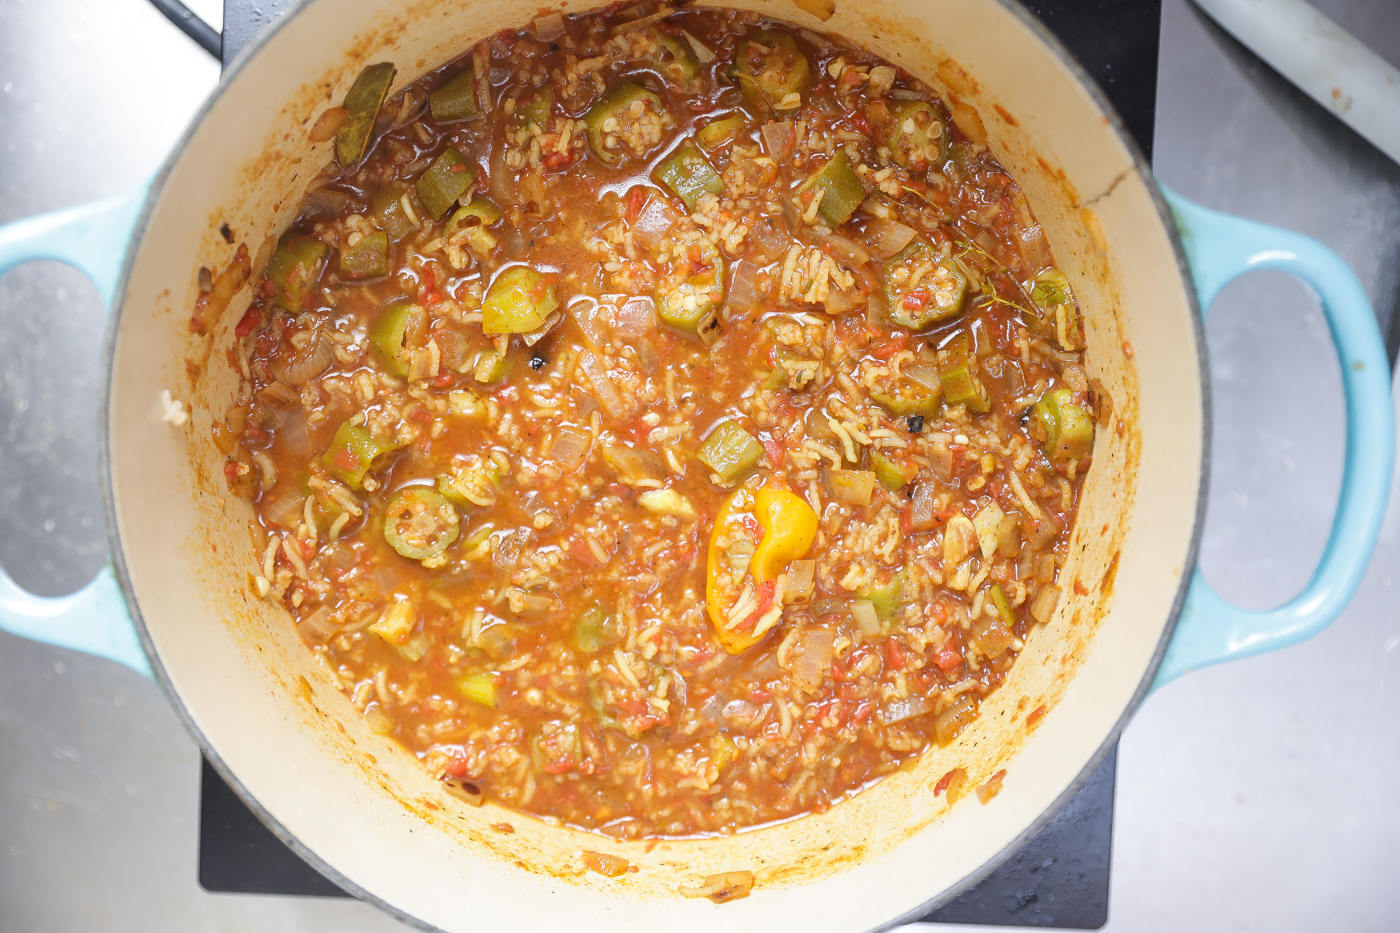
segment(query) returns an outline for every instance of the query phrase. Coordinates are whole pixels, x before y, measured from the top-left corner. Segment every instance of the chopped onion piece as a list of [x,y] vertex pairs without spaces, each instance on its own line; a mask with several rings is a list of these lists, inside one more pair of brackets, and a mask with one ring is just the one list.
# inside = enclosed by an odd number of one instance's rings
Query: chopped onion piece
[[1045,584],[1038,591],[1030,606],[1030,613],[1037,621],[1043,624],[1048,624],[1052,617],[1057,606],[1060,594],[1060,588],[1054,584]]
[[592,351],[585,351],[580,357],[580,366],[591,383],[600,402],[609,415],[616,418],[626,413],[627,409],[602,361]]
[[765,150],[770,157],[780,162],[788,157],[795,142],[795,129],[792,122],[784,120],[766,124],[761,131]]
[[783,592],[784,602],[790,604],[804,602],[810,599],[814,591],[815,585],[815,560],[793,560],[788,566]]
[[674,490],[669,488],[647,490],[638,497],[638,502],[643,508],[655,513],[675,516],[680,518],[693,519],[698,515],[694,507],[689,501]]
[[659,456],[647,450],[641,450],[620,445],[603,447],[602,452],[605,463],[620,476],[625,483],[634,484],[642,480],[660,481],[665,477],[666,466]]
[[376,703],[371,703],[364,712],[364,717],[371,731],[379,735],[387,736],[396,732],[398,727],[396,721],[380,706]]
[[757,547],[750,541],[741,539],[733,542],[725,549],[726,557],[731,567],[736,575],[742,577],[746,572],[753,554]]
[[884,724],[889,725],[930,712],[930,702],[922,695],[912,695],[906,698],[889,702],[881,711],[881,717]]
[[752,310],[760,304],[757,292],[756,279],[760,267],[746,260],[742,260],[734,265],[732,278],[727,298],[727,307],[732,311],[743,313]]
[[790,234],[771,218],[764,217],[757,221],[750,232],[751,237],[759,258],[765,262],[773,262],[785,256],[793,242]]
[[936,511],[936,495],[937,491],[934,485],[929,483],[920,483],[915,486],[911,501],[910,527],[911,531],[928,531],[934,529],[938,523]]
[[941,384],[936,367],[928,363],[914,362],[902,367],[901,372],[909,379],[929,389],[938,390]]
[[664,198],[650,197],[640,212],[632,226],[634,237],[649,248],[656,249],[679,219],[679,214]]
[[826,628],[808,628],[801,633],[793,659],[791,669],[794,683],[804,692],[812,694],[818,691],[830,667],[834,652],[834,632]]
[[[505,143],[499,143],[493,147],[489,163],[489,189],[493,198],[498,204],[503,206],[512,203],[515,198],[515,187],[513,181],[513,172],[506,166],[504,161],[506,149]],[[515,229],[512,224],[510,228]]]
[[754,874],[750,871],[731,871],[707,876],[702,884],[697,886],[679,885],[679,891],[683,896],[691,898],[707,897],[716,903],[722,903],[748,896],[754,883]]
[[875,485],[875,475],[872,471],[822,469],[822,480],[829,494],[834,501],[848,505],[868,505],[871,501]]
[[597,301],[587,296],[579,296],[570,303],[568,309],[570,314],[591,348],[600,353],[607,353],[609,346],[602,309]]
[[857,599],[851,605],[851,614],[863,634],[867,636],[877,636],[880,631],[880,624],[877,612],[872,601],[865,599]]
[[629,31],[642,28],[665,19],[676,11],[671,7],[663,3],[658,11],[631,21],[619,24],[614,30],[614,34],[619,34]]
[[339,627],[331,618],[329,608],[323,605],[306,617],[298,626],[298,632],[302,639],[312,645],[322,645],[338,631]]
[[916,231],[911,227],[894,220],[876,219],[868,223],[866,233],[871,255],[882,262],[902,251],[916,235]]
[[629,337],[642,337],[654,331],[657,325],[657,320],[654,302],[650,297],[634,297],[629,299],[615,311],[615,328],[619,334]]
[[343,191],[328,187],[321,187],[309,193],[305,198],[303,202],[300,216],[307,217],[335,214],[341,212],[351,204],[351,195]]
[[554,39],[565,31],[565,22],[563,16],[558,12],[552,12],[535,19],[533,24],[536,35],[542,40],[547,41]]
[[805,234],[819,245],[827,247],[838,257],[857,267],[863,266],[871,261],[871,253],[867,251],[865,247],[853,239],[837,233],[824,233],[812,228],[808,228]]
[[284,529],[294,529],[303,512],[305,497],[300,492],[293,490],[274,499],[267,500],[263,505],[262,512],[265,519]]
[[551,450],[551,456],[566,473],[574,471],[582,465],[591,446],[591,434],[573,426],[565,426],[558,431],[554,444]]
[[681,30],[682,35],[690,46],[697,60],[702,64],[706,64],[715,60],[716,56],[712,50],[702,43],[687,31]]

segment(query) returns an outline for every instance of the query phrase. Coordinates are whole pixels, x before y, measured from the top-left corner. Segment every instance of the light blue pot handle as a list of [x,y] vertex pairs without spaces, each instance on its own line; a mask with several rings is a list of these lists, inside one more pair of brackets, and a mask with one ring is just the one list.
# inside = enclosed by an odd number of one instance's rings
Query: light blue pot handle
[[1289,646],[1318,633],[1342,612],[1352,598],[1370,562],[1387,508],[1394,460],[1394,425],[1390,369],[1377,322],[1363,287],[1349,267],[1331,250],[1307,236],[1204,209],[1162,188],[1178,225],[1203,315],[1224,286],[1243,273],[1274,268],[1304,279],[1317,292],[1339,359],[1344,391],[1347,429],[1343,478],[1336,516],[1319,565],[1304,591],[1283,606],[1269,611],[1247,611],[1226,603],[1209,585],[1199,568],[1195,569],[1177,627],[1154,682],[1153,690],[1190,670]]
[[[150,678],[151,669],[132,622],[110,563],[84,588],[67,596],[55,598],[38,597],[22,589],[0,567],[0,630],[35,640],[116,660]],[[22,262],[45,259],[60,260],[84,272],[94,283],[110,308],[131,234],[147,195],[146,184],[108,199],[22,220],[0,227],[0,276]]]

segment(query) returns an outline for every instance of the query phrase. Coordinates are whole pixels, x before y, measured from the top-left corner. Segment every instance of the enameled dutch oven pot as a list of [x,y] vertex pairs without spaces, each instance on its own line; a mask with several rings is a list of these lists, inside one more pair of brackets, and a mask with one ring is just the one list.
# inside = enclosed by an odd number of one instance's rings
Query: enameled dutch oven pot
[[[229,405],[237,378],[224,357],[250,291],[239,293],[210,338],[188,330],[200,266],[223,269],[234,251],[220,224],[253,253],[290,223],[305,187],[332,158],[332,143],[310,144],[306,132],[369,62],[394,61],[399,88],[502,28],[520,26],[538,11],[509,0],[316,0],[298,5],[236,61],[150,189],[0,229],[0,272],[27,258],[61,258],[90,273],[113,305],[100,433],[113,564],[82,592],[56,601],[33,598],[0,574],[0,625],[14,632],[118,659],[157,678],[220,773],[284,841],[345,889],[418,926],[452,931],[513,928],[736,930],[860,931],[884,927],[952,898],[1036,832],[1092,773],[1148,690],[1190,668],[1291,643],[1320,629],[1345,606],[1366,567],[1385,509],[1393,457],[1389,373],[1375,321],[1358,281],[1333,254],[1308,238],[1209,212],[1162,193],[1102,97],[1058,44],[1021,9],[993,0],[836,0],[833,16],[816,0],[736,0],[731,4],[850,38],[979,109],[996,156],[1023,186],[1086,312],[1089,372],[1108,387],[1117,424],[1099,430],[1055,619],[1032,636],[1007,681],[957,741],[825,813],[725,838],[628,844],[457,801],[388,740],[375,734],[315,665],[284,610],[250,592],[249,504],[226,493],[209,423]],[[1317,574],[1301,595],[1277,611],[1250,614],[1222,603],[1194,570],[1207,467],[1208,397],[1200,307],[1239,272],[1266,267],[1296,272],[1319,291],[1341,362],[1348,423],[1345,475],[1337,519]],[[755,872],[752,896],[723,905],[680,897],[677,886],[737,868]],[[952,804],[933,787],[954,766],[978,784],[1005,767],[1004,790],[984,806],[971,794]],[[620,854],[638,869],[615,881],[581,870],[582,848]],[[192,413],[185,425],[167,419],[166,390]],[[503,818],[515,824],[514,836],[488,829]],[[574,0],[567,13],[603,5],[599,0]]]

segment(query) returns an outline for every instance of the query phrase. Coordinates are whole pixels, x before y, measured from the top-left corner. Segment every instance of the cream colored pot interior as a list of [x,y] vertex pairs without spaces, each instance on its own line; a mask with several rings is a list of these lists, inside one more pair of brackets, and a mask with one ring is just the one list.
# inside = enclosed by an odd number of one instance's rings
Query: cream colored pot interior
[[[1190,554],[1200,492],[1203,423],[1200,362],[1192,305],[1159,207],[1108,120],[1066,67],[1021,18],[991,0],[840,0],[825,23],[788,0],[735,3],[793,23],[851,37],[948,93],[939,65],[952,59],[972,80],[968,85],[947,65],[955,91],[979,109],[997,155],[1025,188],[1087,312],[1090,371],[1107,385],[1122,427],[1101,428],[1063,585],[1069,594],[1051,625],[1033,634],[1011,677],[957,742],[825,814],[734,837],[646,845],[625,844],[458,802],[425,776],[406,753],[369,730],[299,641],[285,611],[250,592],[249,505],[226,494],[209,424],[230,404],[236,378],[224,355],[249,294],[238,294],[210,339],[188,333],[200,265],[223,269],[235,250],[217,232],[222,222],[253,252],[290,223],[307,182],[332,158],[331,144],[310,145],[305,134],[321,111],[338,103],[363,65],[388,59],[398,66],[397,88],[464,52],[477,40],[536,15],[536,8],[503,0],[429,0],[410,6],[373,0],[321,0],[302,9],[233,71],[159,186],[123,294],[115,343],[107,430],[118,559],[162,677],[226,776],[343,884],[396,913],[445,930],[480,930],[511,921],[571,928],[753,929],[860,930],[883,925],[969,880],[1078,786],[1139,695],[1170,620]],[[736,868],[758,876],[752,897],[721,906],[679,897],[676,886]],[[977,784],[1005,767],[1004,791],[985,806],[972,794],[953,804],[932,792],[938,778],[958,766]],[[583,871],[578,855],[584,848],[621,854],[639,869],[616,881]],[[164,388],[191,405],[193,421],[180,429],[161,420]],[[508,817],[518,832],[503,836],[487,826]],[[1049,712],[1032,728],[1026,717],[1043,705]]]

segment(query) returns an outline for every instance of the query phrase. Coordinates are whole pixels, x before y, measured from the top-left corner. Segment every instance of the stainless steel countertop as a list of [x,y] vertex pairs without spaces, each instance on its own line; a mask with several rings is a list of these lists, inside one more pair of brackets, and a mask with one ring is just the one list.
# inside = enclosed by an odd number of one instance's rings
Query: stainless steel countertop
[[[1400,565],[1400,502],[1393,502],[1377,555],[1353,606],[1322,636],[1287,651],[1189,675],[1150,698],[1122,737],[1109,930],[1384,930],[1400,915],[1400,809],[1392,792],[1400,764],[1400,678],[1388,677],[1400,638],[1393,574]],[[195,882],[199,752],[154,684],[113,664],[0,635],[0,929],[7,931],[390,931],[404,928],[357,902],[205,894]],[[1203,204],[1310,233],[1341,253],[1355,267],[1387,327],[1400,296],[1400,169],[1275,76],[1180,0],[1165,0],[1155,164],[1164,182]],[[1222,594],[1254,608],[1278,604],[1300,588],[1319,556],[1338,491],[1344,430],[1338,372],[1321,316],[1302,287],[1279,274],[1257,274],[1230,287],[1216,305],[1208,328],[1216,406],[1212,492],[1204,548],[1205,571]],[[215,63],[140,0],[5,0],[0,18],[0,222],[110,194],[151,176],[219,75]],[[0,281],[0,561],[21,584],[46,595],[72,591],[102,566],[105,544],[96,478],[95,396],[104,312],[91,285],[71,269],[46,263],[22,268]],[[1392,63],[1400,63],[1400,5],[1386,0],[1320,0],[1321,7]],[[219,0],[191,4],[218,23]]]

